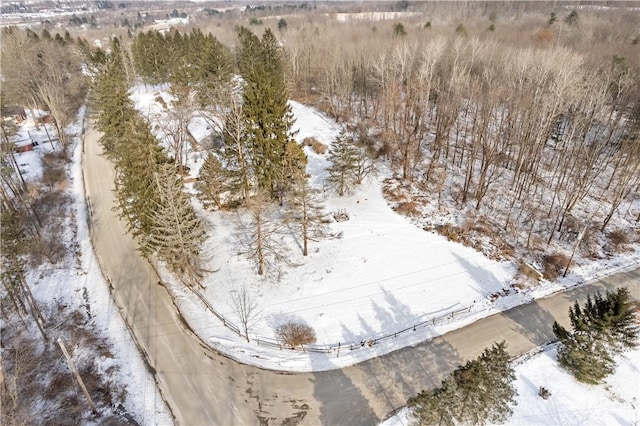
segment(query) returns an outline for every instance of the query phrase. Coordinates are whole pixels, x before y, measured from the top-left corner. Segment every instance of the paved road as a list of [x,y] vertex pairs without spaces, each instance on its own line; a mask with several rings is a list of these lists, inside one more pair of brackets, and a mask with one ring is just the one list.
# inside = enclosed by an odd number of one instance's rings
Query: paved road
[[515,355],[524,353],[553,338],[550,327],[554,319],[566,324],[568,306],[577,298],[581,299],[596,289],[613,288],[624,285],[629,286],[634,297],[640,300],[640,270],[615,275],[588,286],[529,304],[479,321],[473,324],[412,348],[408,348],[344,369],[318,373],[292,374],[268,371],[233,361],[206,347],[185,325],[165,288],[157,284],[158,279],[150,265],[137,254],[134,241],[125,233],[125,227],[113,212],[113,168],[102,155],[97,140],[100,134],[87,127],[84,161],[85,184],[91,208],[92,236],[95,251],[112,286],[114,298],[156,377],[161,391],[173,412],[178,425],[288,425],[305,424],[342,425],[374,425],[420,390],[438,384],[443,377],[465,360],[476,356],[493,341],[507,340],[510,353]]

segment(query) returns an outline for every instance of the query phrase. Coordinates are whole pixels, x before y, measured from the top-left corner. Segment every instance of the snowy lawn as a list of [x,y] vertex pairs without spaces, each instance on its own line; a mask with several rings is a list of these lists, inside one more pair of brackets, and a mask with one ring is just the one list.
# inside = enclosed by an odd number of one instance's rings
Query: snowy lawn
[[[210,237],[202,249],[212,273],[205,278],[203,295],[213,307],[229,321],[239,326],[240,322],[234,311],[233,293],[245,286],[261,312],[260,320],[250,332],[253,342],[249,343],[223,325],[194,294],[187,291],[164,271],[163,278],[172,289],[185,316],[196,333],[206,342],[236,359],[269,368],[296,371],[318,371],[350,365],[430,338],[495,313],[582,282],[599,274],[637,265],[638,252],[630,252],[608,265],[602,263],[590,270],[580,270],[557,283],[544,282],[533,290],[520,291],[512,287],[515,268],[511,262],[497,262],[470,248],[448,241],[443,237],[415,226],[390,208],[381,191],[381,181],[389,175],[384,165],[379,165],[379,174],[364,183],[351,196],[339,197],[326,190],[324,206],[327,213],[346,210],[351,220],[331,223],[331,231],[341,237],[310,243],[308,257],[301,256],[300,243],[292,231],[286,229],[280,237],[288,249],[289,265],[281,264],[279,270],[262,277],[257,275],[256,266],[242,254],[242,212],[206,212],[196,203],[199,212],[211,226]],[[302,322],[314,328],[317,336],[316,348],[330,349],[331,354],[305,353],[256,345],[257,341],[275,342],[274,329],[287,321]],[[298,143],[310,136],[329,146],[340,131],[339,125],[313,108],[291,101]],[[162,118],[167,113],[155,100],[159,94],[169,104],[171,98],[164,87],[149,88],[138,86],[132,95],[136,107],[153,122]],[[327,164],[327,154],[320,155],[305,146],[311,185],[323,190]],[[369,346],[368,342],[428,321],[432,323]],[[192,133],[201,136],[212,133],[203,121],[193,120],[189,127]],[[197,174],[198,161],[205,153],[189,153],[192,176]]]
[[[596,386],[583,384],[577,381],[556,363],[556,345],[552,345],[540,353],[531,357],[523,357],[515,363],[516,379],[515,386],[518,392],[517,401],[513,414],[506,424],[513,425],[630,425],[637,424],[640,413],[640,381],[629,379],[640,376],[640,349],[627,352],[616,358],[618,366],[615,374],[607,378],[603,384]],[[410,424],[407,410],[403,409],[395,416],[384,422],[381,426],[405,426]],[[546,401],[538,395],[539,385],[549,389],[553,395]]]

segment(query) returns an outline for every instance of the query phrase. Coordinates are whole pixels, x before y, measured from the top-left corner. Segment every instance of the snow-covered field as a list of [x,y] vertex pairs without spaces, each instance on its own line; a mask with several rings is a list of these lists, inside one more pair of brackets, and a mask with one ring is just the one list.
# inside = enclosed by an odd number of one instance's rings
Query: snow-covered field
[[[285,231],[281,238],[289,248],[289,265],[281,265],[280,273],[259,277],[254,264],[241,254],[241,215],[236,212],[199,212],[213,226],[203,251],[209,259],[208,268],[214,271],[203,280],[207,290],[202,293],[210,304],[230,322],[240,324],[233,308],[232,296],[238,288],[247,287],[262,314],[260,320],[251,331],[252,343],[248,343],[226,327],[210,313],[202,302],[165,273],[163,279],[170,284],[184,314],[194,330],[205,342],[239,360],[269,368],[296,371],[318,371],[346,366],[426,340],[484,317],[579,283],[604,273],[636,266],[639,260],[637,251],[618,256],[612,264],[601,263],[589,269],[577,269],[565,279],[555,283],[544,282],[533,290],[519,291],[511,286],[515,268],[510,262],[495,262],[474,250],[449,241],[434,233],[424,231],[393,211],[381,193],[381,181],[389,174],[382,164],[378,175],[369,179],[350,196],[339,197],[327,191],[324,203],[327,213],[346,210],[351,220],[331,223],[331,229],[339,238],[310,243],[309,256],[303,257],[293,233]],[[258,341],[275,342],[274,331],[277,326],[290,320],[305,323],[314,328],[317,336],[316,348],[330,350],[331,354],[305,353],[256,345]],[[296,119],[297,141],[312,136],[329,146],[341,129],[338,124],[314,109],[292,101],[291,106]],[[166,118],[166,112],[155,99],[160,95],[168,105],[171,100],[164,87],[149,88],[139,85],[132,95],[137,108],[153,123]],[[307,171],[313,185],[322,189],[328,163],[326,155],[318,155],[305,146],[308,159]],[[188,154],[191,173],[195,176],[204,156],[202,152]],[[190,128],[193,134],[204,135],[212,132],[203,121],[194,120]],[[408,329],[412,330],[369,346],[367,342]],[[428,321],[432,323],[413,331],[412,326]]]
[[[115,380],[128,390],[124,408],[141,425],[172,424],[172,417],[160,395],[153,379],[146,367],[109,293],[108,286],[103,277],[93,251],[89,235],[81,165],[82,145],[81,136],[81,125],[84,115],[83,109],[79,115],[77,122],[67,128],[67,132],[73,136],[72,163],[69,170],[67,192],[72,198],[72,217],[68,218],[62,238],[66,247],[75,247],[79,253],[78,261],[65,262],[60,265],[47,265],[28,272],[27,279],[35,297],[42,305],[53,303],[62,306],[74,307],[90,312],[91,323],[98,334],[105,335],[112,345],[114,358],[96,358],[94,362],[100,365],[98,371],[105,371],[113,365],[117,370]],[[42,159],[45,154],[60,149],[56,141],[51,147],[43,127],[36,129],[32,118],[28,118],[20,127],[15,139],[23,141],[31,139],[40,143],[32,151],[16,154],[17,163],[24,173],[25,180],[32,182],[39,180],[42,173]],[[74,359],[94,355],[90,352],[86,355],[82,347],[69,347]],[[53,136],[56,132],[51,124],[48,132]],[[50,330],[52,337],[57,338],[55,330]]]
[[[606,379],[604,383],[597,386],[583,384],[577,381],[556,363],[556,345],[552,345],[540,353],[531,357],[526,356],[515,362],[516,380],[515,384],[518,394],[513,414],[506,423],[512,425],[637,425],[640,418],[640,381],[632,379],[640,374],[640,349],[627,352],[617,357],[618,368],[614,374]],[[409,424],[408,411],[404,409],[384,422],[381,426],[405,426]],[[553,395],[547,400],[542,399],[538,394],[540,385],[549,389]]]

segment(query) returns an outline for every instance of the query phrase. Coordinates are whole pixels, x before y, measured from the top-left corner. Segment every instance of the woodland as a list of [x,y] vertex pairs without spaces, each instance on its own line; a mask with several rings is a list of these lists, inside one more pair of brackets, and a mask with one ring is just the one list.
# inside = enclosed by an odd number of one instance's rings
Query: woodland
[[[494,259],[513,261],[519,271],[514,287],[533,287],[540,279],[553,280],[567,274],[575,264],[614,258],[620,253],[636,249],[640,235],[640,11],[624,3],[615,6],[550,3],[470,3],[460,8],[448,3],[401,2],[346,8],[264,6],[226,12],[198,11],[187,25],[161,32],[116,21],[85,28],[2,29],[2,95],[3,119],[16,107],[47,110],[56,129],[47,139],[58,148],[47,156],[42,182],[27,184],[16,161],[12,139],[16,128],[8,121],[2,120],[2,255],[3,313],[16,312],[23,323],[29,315],[46,341],[49,324],[30,292],[26,278],[29,268],[58,263],[74,249],[60,246],[61,218],[69,207],[62,190],[65,184],[64,164],[71,161],[67,129],[86,102],[88,117],[104,135],[100,142],[115,166],[117,209],[145,256],[159,258],[188,288],[198,289],[207,273],[201,247],[211,229],[193,207],[192,193],[185,191],[184,178],[190,174],[186,153],[204,149],[207,154],[195,185],[197,199],[210,211],[240,211],[248,217],[244,253],[261,277],[289,263],[275,236],[284,225],[296,230],[304,257],[316,240],[340,237],[329,232],[320,194],[329,190],[340,196],[351,194],[369,176],[384,172],[383,192],[390,207],[421,228],[474,248]],[[304,148],[293,139],[293,119],[289,98],[317,108],[339,122],[344,129],[329,148],[315,139],[304,142],[316,152],[327,152],[331,165],[322,189],[310,185]],[[170,123],[159,123],[168,145],[160,146],[151,124],[133,106],[129,91],[134,84],[168,87],[173,98]],[[187,127],[197,111],[216,132],[200,147]],[[246,340],[253,317],[251,300],[237,302]],[[306,329],[307,340],[288,337],[291,346],[312,342],[316,335]],[[15,419],[30,410],[13,399]],[[568,331],[557,329],[558,338],[571,340]],[[401,12],[386,20],[379,12]],[[103,405],[110,404],[111,393],[106,390]],[[372,15],[363,20],[353,11]],[[101,44],[87,41],[103,36]]]

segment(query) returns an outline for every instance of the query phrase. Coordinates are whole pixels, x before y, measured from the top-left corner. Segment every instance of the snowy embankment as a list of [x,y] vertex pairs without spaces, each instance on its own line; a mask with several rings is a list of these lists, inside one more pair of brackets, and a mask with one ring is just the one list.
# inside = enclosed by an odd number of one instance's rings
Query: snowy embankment
[[[618,367],[615,373],[598,386],[580,383],[556,363],[556,345],[551,345],[542,352],[532,356],[525,356],[515,362],[516,379],[515,386],[518,394],[513,414],[505,424],[512,425],[637,425],[640,417],[640,381],[632,379],[639,376],[640,368],[640,349],[624,353],[616,358]],[[380,426],[405,426],[410,424],[408,410],[404,409],[386,421]],[[537,394],[541,385],[553,393],[547,401],[543,399]]]
[[[294,233],[286,229],[280,239],[288,248],[289,265],[281,264],[279,272],[259,278],[253,265],[243,254],[241,216],[238,212],[207,212],[199,208],[202,217],[211,225],[210,236],[203,249],[211,273],[205,278],[203,295],[214,309],[232,323],[241,324],[234,312],[233,293],[245,286],[261,311],[260,321],[250,330],[251,344],[228,328],[206,308],[205,304],[163,272],[163,279],[170,285],[184,315],[195,332],[206,342],[235,359],[268,368],[292,371],[318,371],[343,367],[424,341],[493,314],[584,281],[591,276],[573,274],[558,283],[543,283],[533,291],[525,292],[511,287],[515,267],[509,262],[497,262],[470,248],[448,241],[444,237],[418,228],[390,208],[381,191],[381,182],[389,173],[381,164],[378,176],[370,178],[350,196],[339,197],[329,191],[324,192],[326,213],[346,210],[350,219],[345,222],[331,222],[331,232],[341,237],[310,243],[309,256],[303,257]],[[277,326],[288,321],[302,322],[314,328],[317,336],[316,348],[328,349],[330,353],[305,353],[260,345],[256,342],[275,342],[274,331]],[[314,109],[292,101],[291,106],[296,120],[297,142],[311,135],[329,147],[340,130],[339,125]],[[168,105],[172,98],[163,90],[138,87],[132,96],[138,109],[153,122],[166,115],[166,111],[156,100],[160,95]],[[305,147],[308,158],[307,171],[313,186],[323,190],[328,162],[326,154],[320,155]],[[194,177],[204,155],[200,152],[187,154]],[[637,253],[633,252],[616,267],[637,266]],[[195,134],[204,135],[212,132],[193,120],[190,130]]]
[[[100,372],[117,371],[111,378],[126,390],[125,410],[141,425],[172,424],[172,417],[157,389],[156,385],[126,327],[117,307],[113,302],[93,251],[89,235],[86,204],[81,163],[83,150],[81,132],[84,115],[83,108],[76,122],[65,130],[73,136],[72,161],[68,175],[68,184],[66,191],[72,200],[71,209],[72,215],[67,218],[61,239],[65,246],[76,251],[76,262],[66,262],[62,265],[48,265],[29,271],[27,279],[37,300],[44,306],[52,303],[72,310],[77,309],[87,312],[93,329],[98,335],[106,335],[113,346],[113,358],[101,357],[94,360]],[[61,148],[57,143],[49,144],[43,125],[36,129],[33,119],[30,118],[21,124],[16,139],[39,141],[38,145],[31,151],[16,154],[16,159],[27,181],[36,182],[42,177],[42,159],[45,154]],[[89,348],[70,347],[73,358],[96,355]],[[48,132],[52,135],[54,131],[52,125]],[[56,338],[55,330],[51,330],[51,335]],[[63,317],[55,321],[65,321]]]

